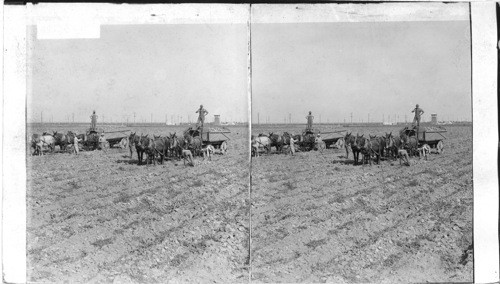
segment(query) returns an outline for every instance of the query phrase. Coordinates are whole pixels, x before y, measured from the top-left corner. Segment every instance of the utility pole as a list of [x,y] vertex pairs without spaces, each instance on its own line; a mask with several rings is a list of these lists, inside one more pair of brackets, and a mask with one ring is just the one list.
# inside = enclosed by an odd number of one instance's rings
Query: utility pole
[[258,123],[257,123],[259,126],[260,122],[260,114],[258,111]]
[[351,111],[350,116],[350,120],[352,124],[352,121],[353,115]]
[[134,111],[133,115],[134,113],[134,125],[136,122],[136,113]]
[[41,123],[43,123],[43,111],[41,111]]
[[321,125],[321,113],[319,119],[320,117],[319,122]]

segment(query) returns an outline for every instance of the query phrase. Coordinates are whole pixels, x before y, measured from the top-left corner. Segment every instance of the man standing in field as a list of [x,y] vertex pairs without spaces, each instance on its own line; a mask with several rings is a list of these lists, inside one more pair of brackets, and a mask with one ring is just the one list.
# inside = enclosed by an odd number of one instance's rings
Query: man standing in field
[[417,103],[416,106],[414,110],[412,110],[412,113],[415,113],[414,119],[412,125],[414,126],[416,122],[416,126],[419,126],[421,118],[421,116],[424,112],[419,106]]
[[312,116],[312,112],[310,111],[309,110],[309,114],[310,115],[306,116],[307,121],[306,132],[308,131],[312,131],[313,129],[312,127],[314,116]]

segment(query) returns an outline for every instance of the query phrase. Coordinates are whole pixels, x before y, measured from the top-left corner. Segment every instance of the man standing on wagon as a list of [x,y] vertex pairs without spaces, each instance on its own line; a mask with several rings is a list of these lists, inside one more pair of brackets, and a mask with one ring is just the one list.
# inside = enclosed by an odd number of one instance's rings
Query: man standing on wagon
[[412,125],[415,126],[415,122],[417,127],[419,126],[421,118],[421,116],[424,112],[419,106],[417,103],[415,109],[412,110],[412,113],[415,113],[414,119]]
[[309,115],[306,116],[307,121],[306,132],[314,130],[313,129],[312,127],[314,116],[312,116],[312,112],[310,111],[309,110]]
[[202,126],[203,126],[205,117],[208,113],[208,111],[202,107],[204,106],[202,105],[200,105],[200,108],[194,113],[199,113],[197,124],[197,127]]
[[95,110],[94,110],[92,115],[90,116],[91,120],[91,128],[90,130],[92,131],[96,131],[97,118],[98,116],[96,114]]

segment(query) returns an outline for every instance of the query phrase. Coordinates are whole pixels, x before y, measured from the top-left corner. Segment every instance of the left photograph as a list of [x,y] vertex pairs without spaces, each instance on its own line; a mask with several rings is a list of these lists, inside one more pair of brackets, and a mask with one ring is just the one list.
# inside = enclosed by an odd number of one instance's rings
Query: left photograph
[[[249,273],[249,201],[248,46],[248,6],[212,7],[208,5],[201,9],[186,9],[180,12],[150,13],[151,20],[163,16],[166,22],[117,24],[109,21],[99,26],[98,36],[94,38],[75,38],[43,34],[48,30],[40,25],[30,25],[27,29],[27,194],[26,198],[27,214],[27,282],[101,282],[128,283],[203,282],[247,282]],[[241,15],[237,21],[226,21],[236,14]]]

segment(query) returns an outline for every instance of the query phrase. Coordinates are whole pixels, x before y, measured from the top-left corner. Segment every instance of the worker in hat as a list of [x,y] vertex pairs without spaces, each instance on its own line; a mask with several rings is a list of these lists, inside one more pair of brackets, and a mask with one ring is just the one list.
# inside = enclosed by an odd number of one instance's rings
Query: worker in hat
[[415,109],[412,110],[412,113],[416,113],[415,114],[412,125],[415,126],[419,126],[421,120],[421,116],[424,112],[419,106],[417,103]]
[[73,141],[74,147],[74,151],[75,155],[78,155],[79,151],[79,142],[82,140],[77,137],[77,134],[78,136],[77,132],[74,132],[73,134],[74,136]]
[[205,117],[208,113],[208,111],[202,107],[204,106],[202,105],[200,105],[200,108],[194,113],[199,113],[198,119],[197,121],[197,125],[198,127],[203,126],[205,118]]
[[306,132],[308,131],[312,131],[313,128],[312,127],[314,116],[312,116],[312,113],[313,112],[309,111],[309,115],[306,116],[307,121]]

